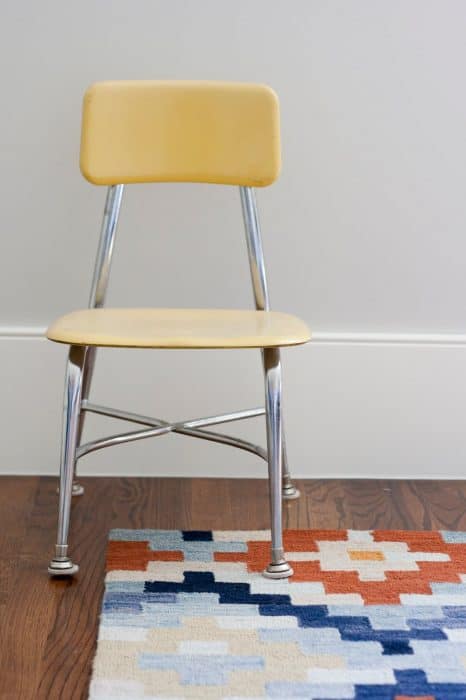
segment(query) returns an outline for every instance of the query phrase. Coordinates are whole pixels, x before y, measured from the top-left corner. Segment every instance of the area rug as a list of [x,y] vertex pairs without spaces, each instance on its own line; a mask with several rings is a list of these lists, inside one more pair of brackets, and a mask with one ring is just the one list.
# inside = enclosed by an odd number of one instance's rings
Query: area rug
[[106,585],[90,691],[90,700],[179,700],[184,698],[246,700],[264,698],[328,700],[466,700],[466,533],[448,532],[317,530],[286,531],[285,548],[295,573],[292,578],[279,581],[266,580],[260,573],[269,561],[270,534],[266,531],[202,531],[112,530],[109,540]]

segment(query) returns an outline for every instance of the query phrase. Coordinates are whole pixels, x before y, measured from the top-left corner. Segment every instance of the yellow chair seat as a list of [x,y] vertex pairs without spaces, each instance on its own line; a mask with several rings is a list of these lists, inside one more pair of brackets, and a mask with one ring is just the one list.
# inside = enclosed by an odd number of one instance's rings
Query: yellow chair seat
[[74,311],[56,320],[47,330],[47,337],[53,341],[74,345],[152,348],[232,348],[277,347],[301,344],[310,340],[310,332],[305,323],[298,318],[284,313],[247,310],[192,309],[137,308],[100,308]]

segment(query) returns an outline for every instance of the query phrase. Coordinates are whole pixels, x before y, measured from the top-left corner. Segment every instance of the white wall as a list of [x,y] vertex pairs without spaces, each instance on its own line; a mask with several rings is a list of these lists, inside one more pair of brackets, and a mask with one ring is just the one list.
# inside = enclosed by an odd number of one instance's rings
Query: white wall
[[[271,84],[281,97],[284,168],[278,184],[259,193],[272,303],[276,309],[293,311],[307,320],[315,331],[316,345],[284,352],[288,441],[295,472],[300,475],[461,476],[466,454],[466,402],[465,267],[466,95],[464,88],[466,5],[462,0],[125,0],[82,0],[76,6],[53,0],[2,3],[0,58],[3,98],[0,113],[1,254],[0,363],[3,375],[1,472],[56,472],[65,350],[38,337],[53,317],[86,304],[105,191],[86,184],[78,170],[80,102],[87,84],[99,79],[194,78],[258,81]],[[225,187],[159,185],[126,189],[108,303],[121,305],[248,306],[252,301],[237,191]],[[258,353],[104,351],[98,365],[94,399],[169,418],[189,417],[261,403],[262,393]],[[262,464],[250,456],[178,436],[89,455],[81,465],[86,473],[219,474],[256,475],[265,473]],[[260,440],[263,427],[260,420],[240,431]]]

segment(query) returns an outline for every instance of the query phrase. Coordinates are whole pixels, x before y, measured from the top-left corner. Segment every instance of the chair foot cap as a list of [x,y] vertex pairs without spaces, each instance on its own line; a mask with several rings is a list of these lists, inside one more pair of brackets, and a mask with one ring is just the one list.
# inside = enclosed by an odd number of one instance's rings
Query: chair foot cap
[[293,575],[293,570],[289,564],[289,563],[284,560],[280,562],[275,564],[273,563],[269,564],[263,572],[263,576],[267,578],[274,579],[280,579],[287,578]]
[[78,482],[73,482],[72,491],[72,496],[80,496],[84,494],[84,487]]
[[[84,494],[84,488],[81,484],[77,482],[73,482],[72,491],[72,496],[80,496]],[[59,493],[59,488],[57,488],[57,493]]]
[[301,494],[299,490],[291,483],[290,483],[283,486],[282,493],[282,498],[285,500],[293,500],[299,498]]
[[73,563],[69,558],[65,557],[61,557],[52,559],[48,567],[48,574],[51,576],[65,576],[69,577],[73,576],[77,573],[79,569],[78,565]]

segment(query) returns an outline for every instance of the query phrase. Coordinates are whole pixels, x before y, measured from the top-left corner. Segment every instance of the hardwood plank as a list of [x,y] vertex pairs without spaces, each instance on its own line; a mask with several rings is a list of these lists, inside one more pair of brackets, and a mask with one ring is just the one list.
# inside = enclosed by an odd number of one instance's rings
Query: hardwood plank
[[[254,529],[268,527],[268,495],[266,480],[150,478],[84,478],[86,494],[73,502],[71,537],[72,556],[82,567],[75,580],[49,580],[46,570],[55,539],[57,503],[56,479],[43,477],[1,477],[0,482],[0,610],[2,614],[0,698],[7,700],[86,700],[103,589],[105,550],[108,532],[112,527],[188,529]],[[302,495],[298,501],[286,502],[284,508],[285,527],[293,528],[466,529],[466,482],[395,481],[389,480],[303,480],[298,482]]]
[[12,588],[15,579],[18,560],[17,553],[21,551],[26,532],[35,494],[39,481],[38,477],[27,478],[15,477],[3,477],[1,481],[0,509],[0,615]]

